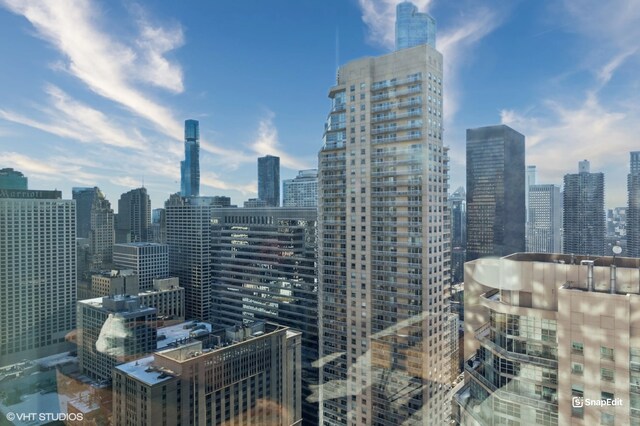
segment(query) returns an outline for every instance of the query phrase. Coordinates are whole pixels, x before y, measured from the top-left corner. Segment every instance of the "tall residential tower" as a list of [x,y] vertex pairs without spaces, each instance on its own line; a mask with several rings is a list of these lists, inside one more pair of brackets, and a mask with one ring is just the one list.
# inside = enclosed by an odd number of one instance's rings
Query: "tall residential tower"
[[445,370],[447,345],[443,288],[449,285],[449,222],[447,202],[448,174],[448,155],[442,141],[442,55],[429,43],[379,56],[359,59],[340,67],[336,83],[329,91],[331,107],[325,128],[324,143],[319,155],[319,261],[320,375],[321,425],[352,425],[445,424],[450,402],[446,398],[449,375]]

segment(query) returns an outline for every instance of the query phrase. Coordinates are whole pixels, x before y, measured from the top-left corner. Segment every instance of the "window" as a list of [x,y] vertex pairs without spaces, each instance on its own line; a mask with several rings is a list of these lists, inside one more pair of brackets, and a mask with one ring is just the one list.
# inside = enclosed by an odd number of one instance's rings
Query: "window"
[[614,349],[609,347],[601,346],[600,352],[601,356],[601,359],[614,360]]
[[601,380],[607,381],[610,382],[614,382],[614,371],[610,369],[606,368],[601,368]]
[[583,343],[581,342],[576,342],[574,341],[573,340],[571,349],[572,353],[582,355],[584,350]]
[[612,426],[616,425],[615,424],[615,417],[613,414],[604,412],[602,413],[601,414],[601,425]]
[[571,370],[572,374],[578,375],[582,375],[583,373],[583,363],[573,362],[571,364]]

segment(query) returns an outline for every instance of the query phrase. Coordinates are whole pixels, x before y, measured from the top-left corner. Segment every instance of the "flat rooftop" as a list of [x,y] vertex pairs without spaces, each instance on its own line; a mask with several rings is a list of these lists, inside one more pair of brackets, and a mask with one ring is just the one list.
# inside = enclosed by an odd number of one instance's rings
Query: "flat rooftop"
[[[200,330],[205,330],[209,335],[212,331],[212,325],[204,322],[189,321],[171,326],[159,328],[157,330],[157,334],[158,338],[157,343],[157,350],[165,349],[182,344],[179,342],[187,342],[191,336],[191,333]],[[161,338],[161,336],[166,336],[165,338]]]
[[120,371],[148,385],[153,385],[167,381],[175,376],[171,372],[159,369],[153,365],[155,357],[151,355],[140,359],[116,366],[115,369]]
[[560,254],[536,253],[514,253],[503,258],[514,261],[531,262],[554,263],[573,265],[580,265],[583,260],[593,261],[595,266],[607,266],[615,265],[621,268],[640,268],[640,258],[632,258],[615,256],[598,256],[582,255]]

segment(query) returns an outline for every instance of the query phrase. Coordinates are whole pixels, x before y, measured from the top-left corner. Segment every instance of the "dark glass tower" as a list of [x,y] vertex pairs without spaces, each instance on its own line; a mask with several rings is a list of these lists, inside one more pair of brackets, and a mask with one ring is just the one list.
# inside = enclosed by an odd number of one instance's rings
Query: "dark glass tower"
[[196,120],[185,120],[185,160],[181,162],[181,195],[186,197],[199,196],[200,180],[199,151],[199,122]]
[[464,279],[463,275],[464,263],[466,255],[466,193],[463,187],[459,187],[449,198],[449,206],[451,217],[451,234],[452,260],[451,269],[452,283],[460,283]]
[[77,238],[89,238],[91,226],[91,210],[95,199],[97,198],[99,189],[96,187],[74,187],[72,190],[72,197],[76,202],[77,221],[76,226],[77,233],[76,231]]
[[627,230],[627,252],[629,257],[640,257],[640,151],[635,151],[630,153],[630,172],[628,175],[628,204],[626,230]]
[[606,224],[604,206],[604,173],[590,173],[590,166],[588,160],[579,162],[579,173],[564,175],[563,217],[564,237],[564,253],[569,254],[594,255],[604,255]]
[[500,257],[525,250],[525,136],[505,125],[498,125],[467,130],[467,262],[487,255]]
[[143,187],[122,194],[118,202],[118,213],[116,223],[116,243],[141,242],[145,242],[149,241],[149,230],[151,223],[151,201],[146,189]]
[[280,204],[280,157],[268,155],[267,156],[258,158],[258,198],[266,202],[267,207],[278,207]]
[[411,2],[405,1],[397,5],[396,10],[396,26],[395,30],[396,40],[396,50],[414,47],[423,44],[428,44],[435,49],[436,37],[436,20],[427,13],[419,13],[417,7]]
[[27,190],[28,188],[28,178],[24,176],[24,174],[11,168],[0,169],[0,189]]

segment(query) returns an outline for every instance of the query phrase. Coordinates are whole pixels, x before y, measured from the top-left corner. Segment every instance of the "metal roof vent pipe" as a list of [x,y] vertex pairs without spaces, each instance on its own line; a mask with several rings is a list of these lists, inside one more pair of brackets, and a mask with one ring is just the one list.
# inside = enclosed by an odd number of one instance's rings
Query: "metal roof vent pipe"
[[612,294],[616,294],[616,280],[617,274],[616,276],[617,271],[617,267],[615,265],[611,265],[610,268],[610,293]]
[[587,291],[592,292],[594,291],[594,277],[593,279],[594,271],[594,261],[592,260],[582,260],[580,265],[586,265],[588,269],[587,270]]

